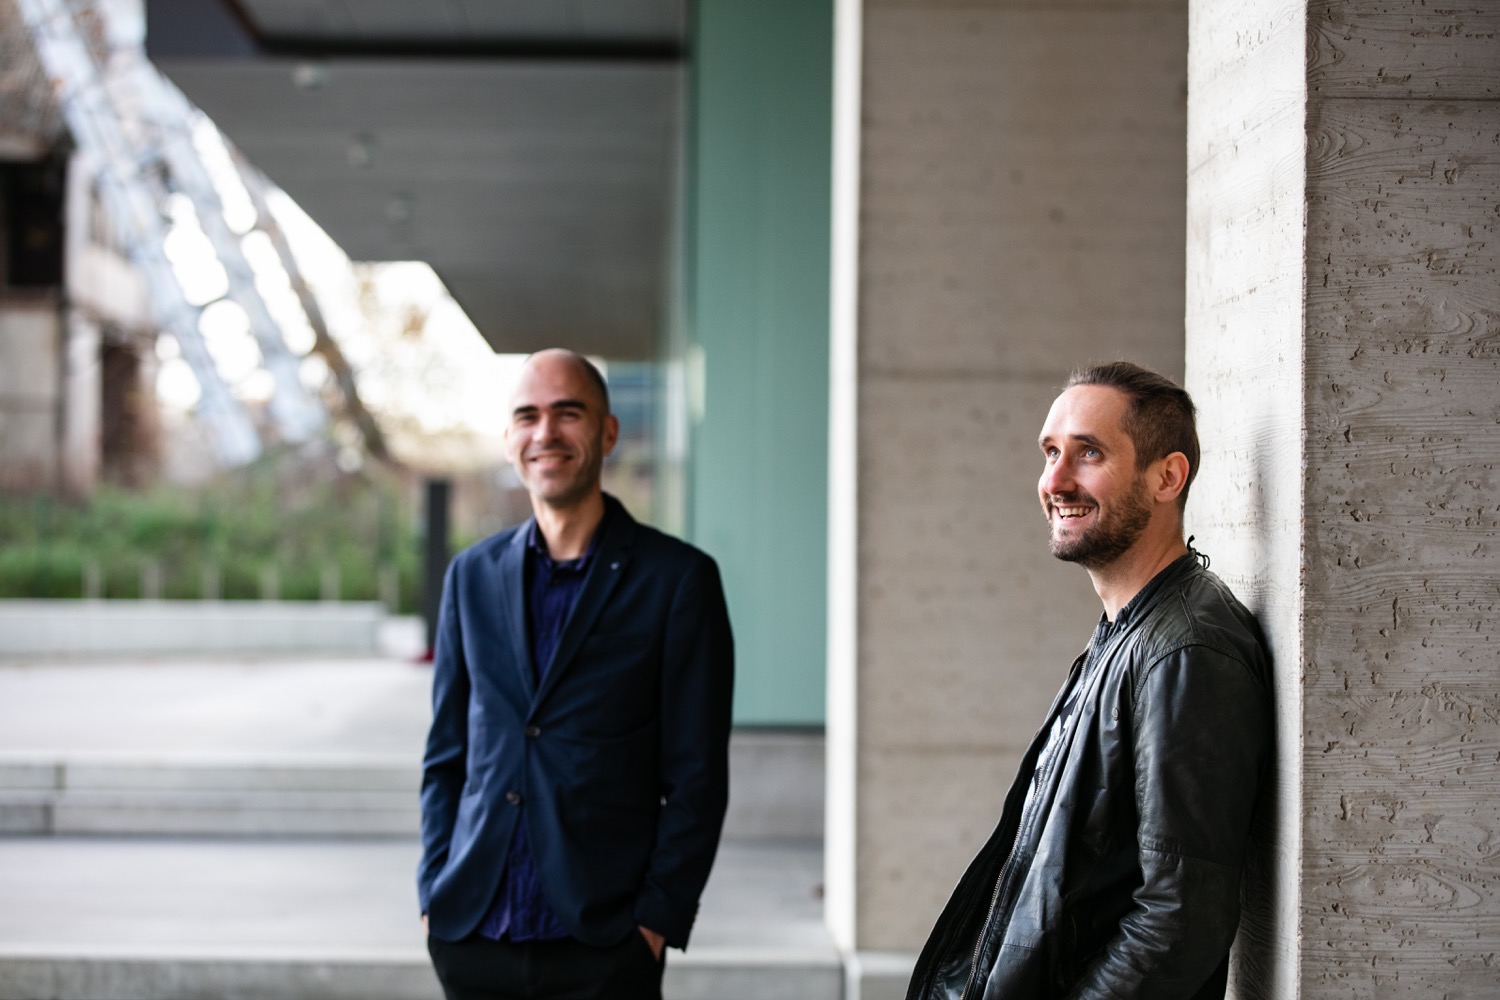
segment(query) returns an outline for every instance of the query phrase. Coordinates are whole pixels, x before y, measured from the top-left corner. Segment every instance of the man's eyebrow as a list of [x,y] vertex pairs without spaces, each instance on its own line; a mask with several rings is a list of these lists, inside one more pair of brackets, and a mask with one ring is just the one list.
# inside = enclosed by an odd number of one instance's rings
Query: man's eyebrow
[[[570,398],[564,398],[547,403],[545,408],[553,410],[573,409],[587,411],[588,407],[586,401]],[[539,412],[544,407],[533,403],[527,403],[515,407],[512,412],[513,416],[533,414]]]
[[[1068,441],[1103,450],[1103,444],[1098,438],[1091,434],[1074,434],[1065,436]],[[1038,445],[1044,447],[1055,439],[1053,435],[1042,435],[1038,441]]]

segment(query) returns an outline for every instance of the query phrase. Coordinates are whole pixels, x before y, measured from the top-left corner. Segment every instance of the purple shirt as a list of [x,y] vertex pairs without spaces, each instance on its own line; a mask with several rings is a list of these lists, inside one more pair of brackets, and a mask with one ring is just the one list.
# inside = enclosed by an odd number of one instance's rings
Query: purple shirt
[[[584,555],[574,560],[554,561],[548,552],[545,540],[532,520],[527,530],[527,546],[525,562],[526,606],[531,651],[538,687],[547,673],[564,628],[580,594],[602,527],[602,521]],[[512,941],[555,940],[572,936],[546,900],[528,839],[524,814],[518,819],[504,872],[494,900],[478,928],[479,935],[493,940],[508,939]]]

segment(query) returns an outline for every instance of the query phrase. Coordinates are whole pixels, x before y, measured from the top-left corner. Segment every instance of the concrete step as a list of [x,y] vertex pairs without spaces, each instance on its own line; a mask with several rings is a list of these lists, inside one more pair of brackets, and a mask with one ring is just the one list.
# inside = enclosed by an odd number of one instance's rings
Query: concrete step
[[295,760],[203,759],[138,759],[103,756],[58,759],[14,754],[0,758],[0,832],[14,835],[131,834],[226,836],[413,836],[418,829],[418,768],[407,758],[304,758]]
[[430,968],[415,955],[397,957],[373,954],[339,958],[268,954],[215,955],[110,953],[104,948],[79,953],[63,949],[27,948],[0,945],[0,1000],[78,1000],[107,997],[116,1000],[198,1000],[205,997],[240,998],[296,998],[300,1000],[357,1000],[441,1000],[442,994]]
[[[415,836],[419,828],[418,797],[420,770],[415,754],[347,754],[252,755],[203,752],[176,755],[94,752],[62,755],[14,751],[0,754],[0,834],[263,836]],[[732,796],[724,836],[747,840],[821,837],[823,736],[817,733],[741,731],[731,741]]]
[[[441,1000],[442,993],[425,954],[373,954],[324,957],[264,954],[220,955],[173,955],[41,953],[0,945],[0,1000],[81,1000],[104,997],[114,1000],[200,1000],[205,997],[305,1000]],[[840,1000],[843,976],[836,954],[771,949],[719,948],[670,955],[663,983],[664,1000]]]
[[[415,833],[419,764],[430,715],[431,670],[406,662],[373,658],[300,657],[281,659],[185,659],[0,664],[0,831],[31,833],[278,835]],[[738,729],[730,739],[731,797],[724,835],[731,839],[821,838],[823,829],[824,736],[814,730]],[[344,793],[403,792],[408,802],[340,797]],[[271,797],[305,792],[327,793],[315,800]]]
[[374,602],[121,600],[37,600],[0,600],[0,657],[111,656],[271,653],[363,655],[381,653],[409,656],[421,653],[420,623],[411,616],[388,616],[382,605]]
[[[412,840],[282,840],[20,837],[0,840],[0,1000],[190,1000],[206,997],[302,1000],[438,1000],[440,992],[428,964],[417,916],[413,881],[418,849]],[[843,974],[838,952],[824,927],[820,900],[821,850],[815,842],[724,844],[707,890],[689,951],[670,952],[663,991],[669,1000],[838,1000]]]

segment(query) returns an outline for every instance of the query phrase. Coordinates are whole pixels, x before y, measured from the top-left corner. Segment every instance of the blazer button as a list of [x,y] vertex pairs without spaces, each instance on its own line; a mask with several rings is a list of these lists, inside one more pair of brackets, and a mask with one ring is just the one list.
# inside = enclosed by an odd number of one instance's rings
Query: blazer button
[[530,725],[525,728],[524,733],[526,737],[534,739],[540,736],[541,730],[539,726],[534,725]]
[[522,797],[520,793],[514,790],[508,790],[505,794],[505,800],[512,805],[520,805],[522,801]]

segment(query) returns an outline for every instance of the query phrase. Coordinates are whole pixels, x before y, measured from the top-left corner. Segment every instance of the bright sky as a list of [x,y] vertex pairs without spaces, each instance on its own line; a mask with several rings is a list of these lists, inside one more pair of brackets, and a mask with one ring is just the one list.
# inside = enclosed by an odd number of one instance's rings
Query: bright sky
[[[379,415],[399,412],[428,433],[457,432],[496,437],[504,427],[504,404],[523,357],[495,354],[431,268],[420,260],[363,264],[351,262],[333,240],[285,194],[276,190],[268,200],[307,281],[313,288],[332,334],[356,372],[362,398]],[[173,195],[168,207],[172,223],[165,250],[189,301],[204,307],[199,326],[219,373],[243,399],[265,400],[273,388],[243,308],[226,298],[228,280],[188,198]],[[242,235],[242,247],[256,275],[256,285],[292,353],[303,356],[312,348],[315,337],[268,235],[252,229],[256,215],[215,127],[204,118],[195,131],[195,144],[217,185],[230,228]],[[198,383],[174,339],[163,335],[157,349],[162,362],[157,387],[164,404],[186,410],[197,404]],[[303,361],[304,382],[315,389],[328,377],[322,359],[312,356]],[[360,278],[371,282],[378,314],[372,319],[360,306]],[[418,337],[400,335],[405,318],[413,313],[427,317]]]
[[[271,210],[290,243],[299,268],[314,291],[330,331],[355,370],[361,396],[378,417],[396,417],[428,434],[456,433],[497,439],[505,424],[505,404],[523,358],[518,355],[496,355],[427,263],[413,261],[357,265],[288,197],[278,190],[269,197]],[[203,307],[199,327],[217,370],[239,397],[263,402],[274,389],[244,310],[227,296],[227,277],[189,199],[178,194],[167,205],[171,225],[164,249],[190,303]],[[315,337],[269,236],[254,230],[257,215],[218,129],[204,116],[194,125],[194,144],[215,185],[229,228],[240,236],[260,294],[292,354],[302,358],[303,382],[315,390],[326,382],[329,372],[320,357],[309,355]],[[198,382],[173,336],[163,334],[158,341],[159,366],[158,393],[162,404],[185,411],[193,409],[200,396]],[[143,45],[145,22],[142,0],[103,0],[112,41],[121,48]],[[371,317],[359,306],[360,278],[373,284],[378,315]],[[420,336],[400,336],[405,316],[426,315]]]

